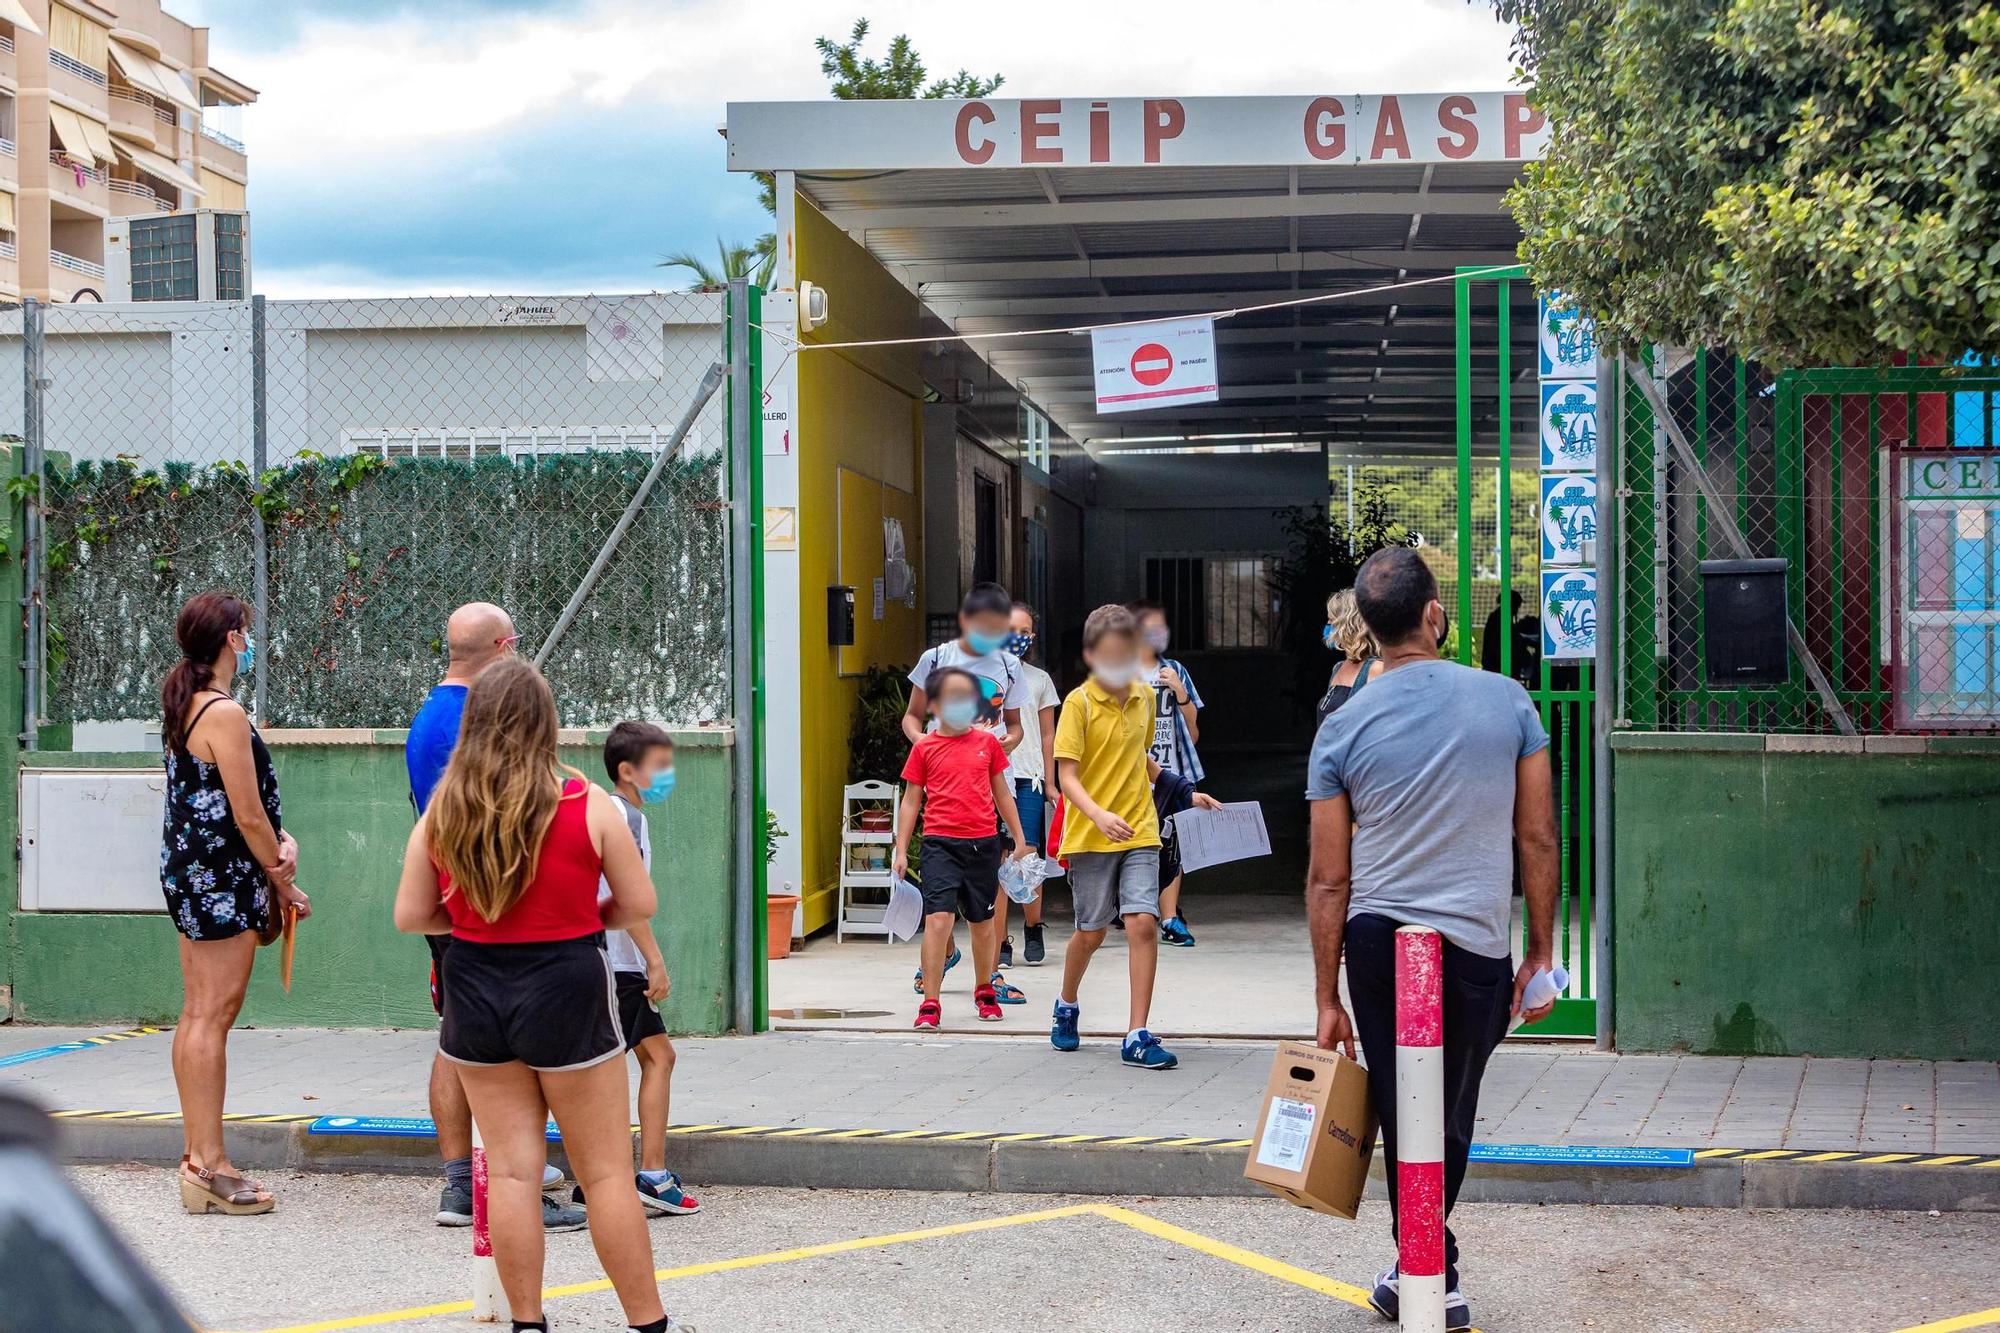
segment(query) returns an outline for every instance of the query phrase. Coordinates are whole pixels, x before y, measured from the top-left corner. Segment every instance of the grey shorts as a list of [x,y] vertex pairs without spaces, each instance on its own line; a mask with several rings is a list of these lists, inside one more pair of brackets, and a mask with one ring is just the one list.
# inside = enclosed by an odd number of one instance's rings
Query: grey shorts
[[1157,846],[1117,852],[1078,852],[1069,856],[1068,876],[1074,899],[1077,930],[1104,930],[1119,915],[1146,914],[1160,915],[1159,850]]

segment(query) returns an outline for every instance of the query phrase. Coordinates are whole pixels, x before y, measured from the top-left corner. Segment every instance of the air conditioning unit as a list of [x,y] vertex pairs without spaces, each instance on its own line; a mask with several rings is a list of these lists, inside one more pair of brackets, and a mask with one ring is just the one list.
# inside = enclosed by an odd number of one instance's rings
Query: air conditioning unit
[[113,302],[242,300],[250,294],[250,231],[247,211],[199,209],[184,212],[112,218],[104,222],[106,300]]

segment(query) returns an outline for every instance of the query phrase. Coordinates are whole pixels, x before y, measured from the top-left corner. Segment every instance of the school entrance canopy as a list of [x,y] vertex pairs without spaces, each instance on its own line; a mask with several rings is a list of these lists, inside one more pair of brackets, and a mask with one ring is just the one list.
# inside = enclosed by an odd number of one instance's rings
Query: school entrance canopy
[[[1501,198],[1546,139],[1542,118],[1519,91],[1460,94],[731,104],[727,128],[730,168],[778,172],[782,186],[854,239],[920,302],[939,330],[988,335],[1253,307],[1334,293],[1389,289],[1311,304],[1244,311],[1217,325],[1220,402],[1101,417],[1093,396],[1089,338],[1064,331],[969,343],[968,349],[1073,439],[1105,450],[1229,437],[1323,441],[1339,450],[1418,454],[1450,449],[1455,427],[1453,292],[1449,280],[1411,288],[1397,284],[1513,262],[1518,231]],[[1515,283],[1522,346],[1516,390],[1532,394],[1532,293]],[[1513,419],[1525,428],[1535,415],[1527,399]],[[1480,424],[1490,429],[1495,404],[1484,402]]]
[[[770,869],[771,892],[800,894],[797,927],[808,935],[832,925],[857,852],[843,836],[843,793],[852,772],[850,735],[870,668],[907,667],[951,627],[951,611],[972,581],[996,577],[1044,611],[1044,662],[1071,685],[1084,611],[1145,594],[1169,600],[1181,650],[1211,653],[1198,667],[1217,745],[1296,756],[1308,734],[1289,713],[1300,661],[1278,644],[1267,576],[1288,541],[1284,515],[1329,503],[1329,458],[1439,460],[1432,473],[1448,487],[1461,423],[1454,274],[1513,266],[1519,233],[1502,198],[1547,139],[1542,119],[1522,92],[731,104],[725,129],[730,169],[773,174],[778,252],[772,288],[755,317],[761,347],[767,540],[764,554],[768,805],[785,833]],[[1089,327],[1215,313],[1217,400],[1123,412],[1098,409]],[[1535,301],[1529,283],[1480,285],[1469,421],[1475,452],[1492,460],[1504,411],[1520,459],[1536,434]],[[1291,850],[1245,878],[1282,889],[1284,913],[1296,915],[1302,838],[1272,829]],[[1278,778],[1265,806],[1294,815],[1302,779]],[[852,596],[851,642],[828,611]],[[1508,328],[1504,390],[1497,327]],[[1264,967],[1223,985],[1282,974]]]

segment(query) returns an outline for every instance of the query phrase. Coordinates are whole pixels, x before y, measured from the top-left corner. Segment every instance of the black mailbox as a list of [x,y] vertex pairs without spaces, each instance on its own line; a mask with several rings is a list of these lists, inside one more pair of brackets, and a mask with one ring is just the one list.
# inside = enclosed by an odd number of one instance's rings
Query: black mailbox
[[855,642],[855,590],[852,586],[837,585],[827,588],[827,610],[828,642],[830,646],[852,646]]
[[1705,672],[1708,683],[1729,687],[1780,685],[1789,679],[1787,628],[1787,559],[1707,560],[1699,564],[1703,595]]

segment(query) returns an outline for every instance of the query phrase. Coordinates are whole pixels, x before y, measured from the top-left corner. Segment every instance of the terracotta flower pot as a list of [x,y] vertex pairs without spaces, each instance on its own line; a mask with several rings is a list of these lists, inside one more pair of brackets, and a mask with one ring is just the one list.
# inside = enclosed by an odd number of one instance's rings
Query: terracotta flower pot
[[767,894],[767,959],[780,959],[788,957],[791,949],[793,917],[801,897],[791,894]]

